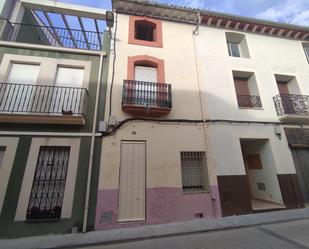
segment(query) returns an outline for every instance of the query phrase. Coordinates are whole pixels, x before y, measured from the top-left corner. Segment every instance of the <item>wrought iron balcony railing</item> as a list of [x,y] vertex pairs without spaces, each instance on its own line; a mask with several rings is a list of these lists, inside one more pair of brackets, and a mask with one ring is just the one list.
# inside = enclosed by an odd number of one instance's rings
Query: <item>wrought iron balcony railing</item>
[[273,98],[275,106],[278,116],[289,115],[309,115],[309,95],[288,94],[280,94],[273,97]]
[[0,114],[21,114],[54,115],[62,115],[79,116],[84,115],[84,111],[86,102],[86,97],[88,94],[87,89],[83,88],[42,85],[19,84],[5,83],[0,83]]
[[18,42],[59,47],[71,48],[84,49],[98,51],[102,50],[103,36],[104,33],[91,31],[64,28],[47,26],[38,25],[34,25],[19,23],[12,23],[7,20],[0,40]]
[[237,95],[238,106],[240,107],[247,108],[261,108],[262,106],[261,99],[260,101],[260,96],[252,95]]
[[170,84],[160,83],[147,82],[131,80],[124,80],[123,87],[123,92],[122,105],[138,105],[143,106],[147,108],[153,107],[162,108],[172,108],[172,101],[171,86]]

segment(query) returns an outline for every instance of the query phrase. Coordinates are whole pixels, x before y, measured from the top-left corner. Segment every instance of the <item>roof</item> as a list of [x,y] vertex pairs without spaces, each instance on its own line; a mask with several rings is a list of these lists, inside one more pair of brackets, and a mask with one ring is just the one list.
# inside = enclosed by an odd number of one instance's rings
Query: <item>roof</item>
[[159,3],[153,1],[141,0],[112,0],[113,11],[114,10],[120,13],[135,15],[147,16],[155,18],[192,24],[197,24],[198,20],[198,12],[201,16],[201,21],[203,25],[211,26],[215,27],[232,29],[240,31],[251,32],[268,35],[277,36],[279,37],[309,41],[309,27],[290,24],[241,16],[211,11],[179,6]]

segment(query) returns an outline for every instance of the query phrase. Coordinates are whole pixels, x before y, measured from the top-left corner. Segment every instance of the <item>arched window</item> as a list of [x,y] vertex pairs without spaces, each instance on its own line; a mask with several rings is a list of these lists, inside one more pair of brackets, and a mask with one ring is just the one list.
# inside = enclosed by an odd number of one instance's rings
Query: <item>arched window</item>
[[153,57],[145,55],[140,55],[142,56],[137,56],[129,57],[128,60],[128,80],[133,80],[149,82],[163,83],[165,82],[164,67],[164,60],[163,60]]

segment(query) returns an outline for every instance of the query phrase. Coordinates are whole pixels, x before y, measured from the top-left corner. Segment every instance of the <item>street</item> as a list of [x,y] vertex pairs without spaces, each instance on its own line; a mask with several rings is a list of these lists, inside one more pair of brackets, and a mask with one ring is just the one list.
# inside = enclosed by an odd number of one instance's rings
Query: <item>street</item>
[[99,245],[87,247],[85,248],[98,249],[280,249],[309,249],[309,221],[307,218],[306,220],[302,220],[252,227],[236,229],[215,231],[195,234],[191,234],[176,236],[161,237],[138,241],[131,241],[119,244],[115,243],[106,245]]

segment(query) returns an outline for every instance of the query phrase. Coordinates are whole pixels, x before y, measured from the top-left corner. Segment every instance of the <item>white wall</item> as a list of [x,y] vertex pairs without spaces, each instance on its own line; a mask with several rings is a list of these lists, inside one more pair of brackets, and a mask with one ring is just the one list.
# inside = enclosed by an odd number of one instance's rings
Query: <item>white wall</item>
[[[225,33],[227,30],[202,26],[200,29],[200,35],[196,37],[197,43],[197,51],[199,62],[199,69],[203,86],[203,91],[205,95],[204,101],[207,108],[208,118],[215,119],[259,120],[278,121],[276,112],[272,98],[279,93],[274,74],[278,74],[296,76],[302,94],[309,95],[309,67],[302,45],[300,41],[292,40],[249,33],[242,33],[245,34],[251,58],[238,58],[229,56],[226,41]],[[239,109],[234,88],[232,70],[254,72],[262,102],[263,110]]]
[[[162,26],[163,48],[136,45],[128,44],[128,40],[129,16],[120,14],[118,18],[117,45],[117,54],[113,92],[112,107],[113,111],[112,115],[117,117],[117,120],[122,120],[131,116],[121,110],[121,104],[123,80],[127,78],[128,56],[147,55],[164,60],[165,66],[165,83],[172,84],[172,103],[173,107],[170,113],[166,118],[178,118],[201,119],[201,112],[198,98],[199,94],[197,86],[197,77],[195,65],[194,51],[192,33],[194,26],[180,23],[166,21],[162,21]],[[112,70],[110,65],[109,82],[111,82]],[[109,105],[109,99],[107,99],[107,105]],[[109,83],[108,92],[110,86]]]
[[270,144],[274,162],[273,166],[278,174],[294,174],[296,173],[291,153],[283,129],[281,128],[282,137],[281,141],[275,134],[273,126],[258,125],[254,126],[246,124],[240,125],[230,125],[218,124],[209,126],[208,137],[212,153],[211,155],[214,163],[217,175],[245,175],[246,173],[241,150],[240,139],[268,139]]

